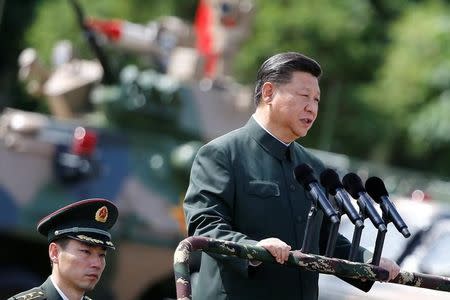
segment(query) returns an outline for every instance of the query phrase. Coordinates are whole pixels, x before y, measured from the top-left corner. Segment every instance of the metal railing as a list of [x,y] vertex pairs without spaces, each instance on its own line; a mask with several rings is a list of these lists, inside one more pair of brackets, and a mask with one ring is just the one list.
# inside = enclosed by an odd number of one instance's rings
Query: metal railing
[[[180,242],[174,254],[174,269],[176,285],[177,299],[181,299],[185,300],[192,299],[189,263],[191,252],[200,250],[210,253],[220,254],[271,263],[277,263],[272,255],[262,247],[246,245],[233,242],[226,241],[202,237],[189,237]],[[335,275],[351,279],[357,279],[369,281],[386,281],[388,278],[388,271],[380,267],[369,264],[359,263],[341,259],[333,258],[312,254],[308,254],[297,251],[291,251],[288,260],[285,264],[316,272]],[[442,291],[450,292],[450,278],[439,276],[411,272],[401,271],[398,276],[389,282],[399,284]]]

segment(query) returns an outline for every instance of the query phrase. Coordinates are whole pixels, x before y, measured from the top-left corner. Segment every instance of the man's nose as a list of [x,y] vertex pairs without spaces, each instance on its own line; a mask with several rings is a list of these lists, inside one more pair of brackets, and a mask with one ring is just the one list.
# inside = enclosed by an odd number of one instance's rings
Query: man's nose
[[104,259],[103,257],[98,255],[94,255],[91,259],[91,265],[98,268],[102,268],[102,267],[104,263]]
[[308,100],[305,106],[305,110],[308,112],[314,113],[314,115],[317,111],[317,107],[315,103],[315,100],[312,99],[312,101],[310,98],[309,102]]

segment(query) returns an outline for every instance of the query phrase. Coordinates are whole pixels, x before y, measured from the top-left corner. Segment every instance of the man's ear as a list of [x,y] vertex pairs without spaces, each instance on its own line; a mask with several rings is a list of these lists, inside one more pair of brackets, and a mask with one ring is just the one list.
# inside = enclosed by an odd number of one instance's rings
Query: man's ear
[[52,263],[57,263],[58,261],[59,248],[57,244],[53,242],[49,244],[49,256]]
[[275,91],[275,87],[273,83],[269,82],[265,82],[262,87],[261,99],[264,103],[268,104],[272,101]]

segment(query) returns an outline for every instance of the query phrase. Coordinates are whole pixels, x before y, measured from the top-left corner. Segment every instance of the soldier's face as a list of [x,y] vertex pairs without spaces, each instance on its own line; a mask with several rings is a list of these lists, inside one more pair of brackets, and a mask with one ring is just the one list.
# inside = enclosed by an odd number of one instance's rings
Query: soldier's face
[[268,95],[270,95],[269,106],[270,104],[269,115],[271,132],[275,134],[285,142],[291,142],[306,135],[308,131],[312,126],[317,116],[319,107],[320,95],[320,91],[317,77],[305,72],[293,72],[290,83],[279,85],[272,84],[265,88],[270,88]]
[[[55,244],[56,248],[57,261],[53,263],[53,271],[52,276],[55,275],[57,281],[57,285],[64,291],[64,289],[74,289],[78,291],[89,291],[93,289],[99,280],[106,265],[105,256],[106,256],[106,252],[105,248],[84,243],[71,239],[65,247],[60,246]],[[50,248],[50,256],[52,252]]]

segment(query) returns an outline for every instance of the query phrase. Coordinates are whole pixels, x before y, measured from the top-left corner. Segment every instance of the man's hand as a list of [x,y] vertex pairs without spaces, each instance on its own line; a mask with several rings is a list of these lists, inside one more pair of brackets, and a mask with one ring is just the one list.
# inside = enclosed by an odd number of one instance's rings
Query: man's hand
[[269,238],[259,241],[256,245],[264,248],[271,253],[271,255],[275,257],[276,261],[281,264],[285,264],[283,263],[288,260],[289,254],[290,249],[291,251],[291,246],[288,245],[284,242],[277,238]]
[[389,277],[387,281],[389,281],[393,279],[398,275],[400,271],[400,267],[393,261],[389,259],[381,257],[380,263],[379,266],[389,271]]

